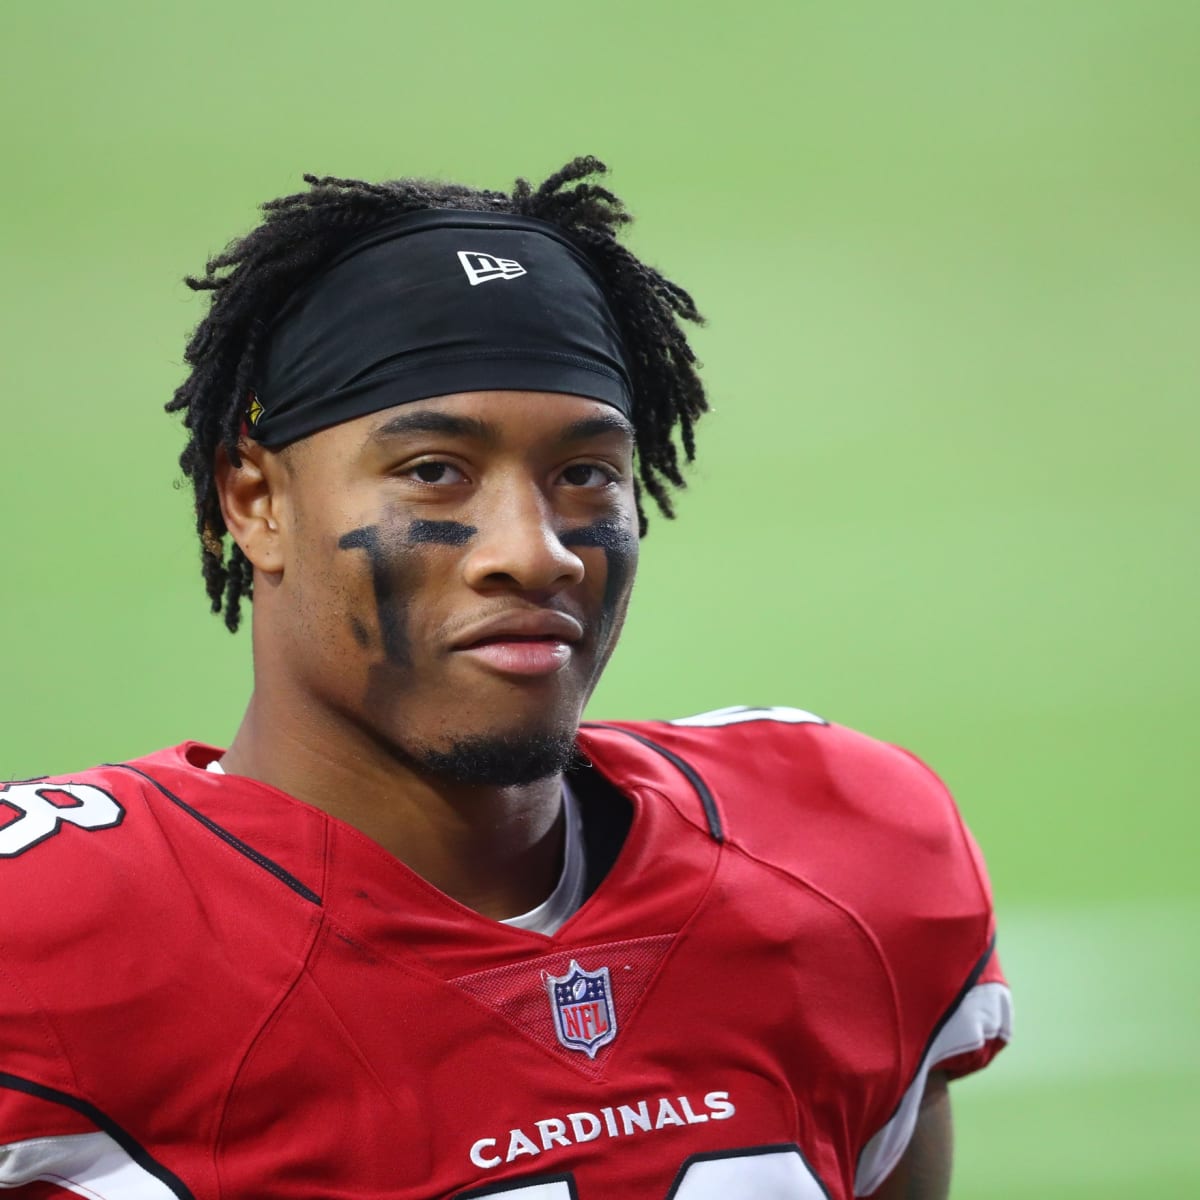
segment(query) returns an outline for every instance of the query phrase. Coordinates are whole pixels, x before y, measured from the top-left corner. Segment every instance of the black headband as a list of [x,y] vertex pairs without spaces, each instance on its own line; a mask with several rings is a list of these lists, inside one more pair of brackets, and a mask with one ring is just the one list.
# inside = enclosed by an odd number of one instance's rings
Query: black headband
[[612,405],[628,417],[632,406],[632,388],[617,325],[591,264],[557,227],[543,221],[506,214],[430,209],[407,214],[353,243],[286,305],[275,321],[259,363],[249,415],[249,432],[264,446],[277,447],[344,420],[419,399],[467,391],[524,390],[576,394]]

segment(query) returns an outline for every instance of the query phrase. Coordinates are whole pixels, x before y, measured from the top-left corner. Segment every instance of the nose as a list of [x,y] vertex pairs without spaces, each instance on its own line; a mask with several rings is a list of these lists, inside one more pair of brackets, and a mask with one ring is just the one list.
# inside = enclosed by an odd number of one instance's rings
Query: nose
[[476,520],[478,531],[463,562],[464,575],[469,586],[480,591],[509,589],[532,594],[550,595],[581,582],[585,572],[584,561],[562,543],[554,528],[552,510],[540,488],[528,484],[505,488],[502,494],[492,494],[485,518]]

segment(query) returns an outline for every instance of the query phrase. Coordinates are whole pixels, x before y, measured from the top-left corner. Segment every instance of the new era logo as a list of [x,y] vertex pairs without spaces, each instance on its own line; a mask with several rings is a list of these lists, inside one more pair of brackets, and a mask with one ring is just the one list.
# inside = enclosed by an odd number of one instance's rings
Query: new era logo
[[512,279],[525,275],[526,271],[518,261],[498,258],[485,253],[478,252],[458,251],[458,258],[472,286],[495,279]]

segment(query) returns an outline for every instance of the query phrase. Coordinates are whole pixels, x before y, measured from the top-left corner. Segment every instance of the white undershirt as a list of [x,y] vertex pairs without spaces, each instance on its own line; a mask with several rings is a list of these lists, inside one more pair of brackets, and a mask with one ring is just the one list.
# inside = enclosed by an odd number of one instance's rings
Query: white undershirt
[[[504,920],[504,924],[549,936],[557,932],[565,922],[577,912],[583,902],[586,879],[586,861],[584,846],[582,821],[578,803],[564,780],[563,787],[563,810],[566,824],[563,867],[557,884],[546,900],[529,911]],[[204,767],[209,773],[225,774],[219,760],[213,760]]]
[[586,879],[586,859],[584,848],[582,820],[578,803],[564,780],[563,787],[563,809],[566,824],[563,867],[557,885],[544,902],[527,912],[504,920],[504,924],[551,936],[571,917],[577,912],[583,902]]

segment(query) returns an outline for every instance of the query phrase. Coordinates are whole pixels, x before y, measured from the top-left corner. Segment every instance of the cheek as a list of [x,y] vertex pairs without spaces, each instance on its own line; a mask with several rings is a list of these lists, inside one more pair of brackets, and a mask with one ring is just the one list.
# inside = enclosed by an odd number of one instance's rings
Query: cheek
[[286,623],[281,648],[290,660],[292,670],[302,673],[313,690],[347,696],[360,686],[367,664],[380,655],[380,637],[372,569],[366,551],[340,548],[340,535],[327,531],[319,541],[309,541],[303,554],[290,562],[284,585],[289,594],[277,614],[280,621]]
[[290,598],[302,625],[301,635],[313,640],[314,646],[331,641],[345,645],[347,635],[358,645],[363,630],[355,631],[347,614],[351,614],[369,633],[373,628],[371,575],[367,553],[349,546],[357,534],[368,538],[372,526],[358,518],[324,488],[311,495],[306,491],[289,515],[293,541],[285,581],[292,594]]

